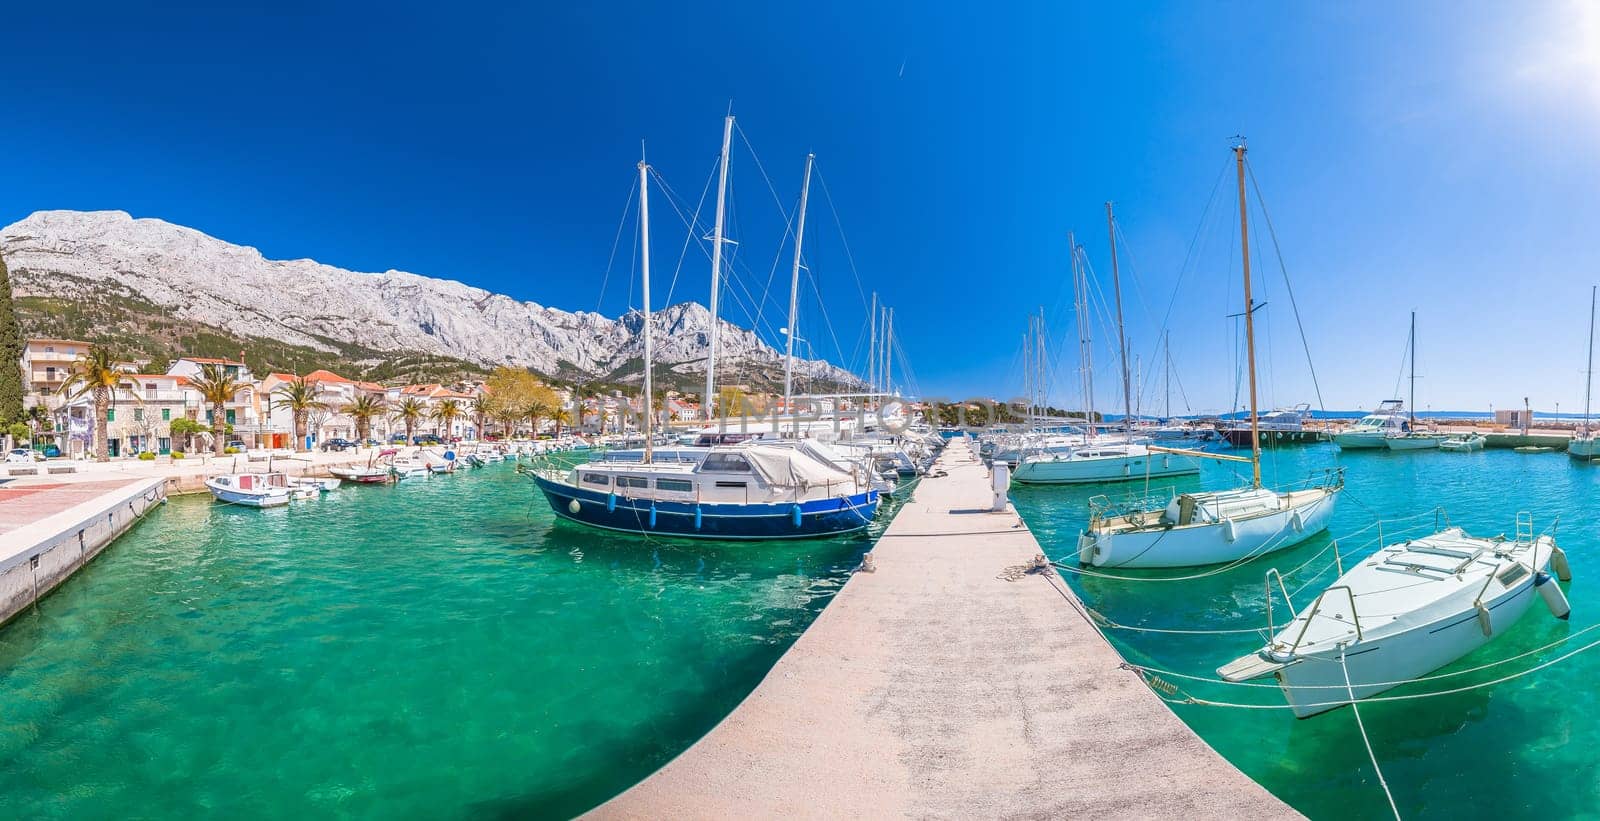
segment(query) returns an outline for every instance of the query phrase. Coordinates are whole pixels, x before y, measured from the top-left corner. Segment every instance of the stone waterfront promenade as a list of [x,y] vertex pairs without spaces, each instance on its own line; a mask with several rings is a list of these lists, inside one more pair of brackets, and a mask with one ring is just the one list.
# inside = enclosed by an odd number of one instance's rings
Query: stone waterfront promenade
[[1248,818],[1296,817],[1295,813],[1211,750],[1131,673],[1118,668],[1121,658],[1071,606],[1072,592],[1053,572],[1029,572],[1039,546],[1015,513],[991,514],[988,472],[963,440],[950,445],[937,466],[949,475],[925,479],[872,552],[876,571],[857,573],[744,702],[705,737],[651,777],[592,812],[596,818],[871,817]]

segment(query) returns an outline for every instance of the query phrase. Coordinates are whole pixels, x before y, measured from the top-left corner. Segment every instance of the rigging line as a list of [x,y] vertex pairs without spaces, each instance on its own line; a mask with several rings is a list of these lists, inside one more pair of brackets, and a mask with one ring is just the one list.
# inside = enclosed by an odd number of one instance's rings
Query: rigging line
[[837,210],[829,192],[825,178],[820,169],[814,163],[813,170],[818,179],[836,225],[840,240],[861,299],[863,308],[870,310],[865,290],[861,280]]
[[[822,316],[826,327],[834,343],[837,355],[842,359],[843,355],[842,346],[840,345],[824,303],[816,277],[802,255],[802,267],[805,272],[806,278],[817,301],[818,311]],[[797,328],[790,328],[790,334],[797,333]],[[807,346],[815,352],[808,340]]]
[[793,218],[790,212],[783,205],[782,201],[751,142],[740,123],[736,121],[734,126],[752,157],[758,168],[772,195],[780,213],[785,217],[786,222],[792,223]]
[[614,262],[622,233],[628,222],[628,217],[632,210],[637,183],[636,178],[630,184],[623,215],[621,215],[601,285],[596,305],[595,312],[600,314],[609,278],[613,268]]
[[1174,286],[1172,295],[1162,320],[1162,327],[1167,327],[1178,299],[1182,292],[1183,281],[1189,270],[1192,261],[1198,269],[1198,259],[1197,252],[1201,246],[1208,220],[1216,201],[1219,189],[1228,169],[1235,162],[1230,155],[1221,166],[1195,232],[1190,242],[1183,262],[1179,269],[1178,279]]
[[1297,326],[1318,400],[1319,408],[1326,413],[1326,407],[1323,401],[1308,341],[1282,253],[1276,236],[1275,229],[1250,162],[1246,157],[1245,164],[1252,188],[1256,195],[1258,207],[1268,230],[1268,234],[1274,249],[1286,287],[1286,291]]
[[690,220],[684,220],[682,212],[675,201],[676,197],[672,193],[659,173],[652,168],[653,175],[658,185],[668,192],[668,200],[687,229],[685,237],[663,305],[671,305],[673,296],[687,253],[690,243],[694,241],[699,231],[699,217],[702,210],[712,182],[716,178],[717,168],[715,163]]

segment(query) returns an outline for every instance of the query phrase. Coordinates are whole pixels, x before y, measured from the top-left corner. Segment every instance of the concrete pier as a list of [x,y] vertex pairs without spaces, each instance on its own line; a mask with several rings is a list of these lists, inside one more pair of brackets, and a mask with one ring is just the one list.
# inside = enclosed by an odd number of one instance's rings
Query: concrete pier
[[65,477],[15,482],[0,487],[0,624],[10,620],[70,577],[166,497],[167,479],[158,477],[100,477]]
[[1075,595],[1055,573],[1031,568],[1040,547],[1016,513],[991,514],[987,471],[964,440],[952,443],[937,466],[948,475],[926,478],[872,552],[874,572],[857,572],[743,703],[701,740],[649,778],[592,812],[596,818],[904,817],[1225,818],[1297,818],[1297,814],[1216,754],[1132,674],[1119,668],[1122,658],[1075,609]]

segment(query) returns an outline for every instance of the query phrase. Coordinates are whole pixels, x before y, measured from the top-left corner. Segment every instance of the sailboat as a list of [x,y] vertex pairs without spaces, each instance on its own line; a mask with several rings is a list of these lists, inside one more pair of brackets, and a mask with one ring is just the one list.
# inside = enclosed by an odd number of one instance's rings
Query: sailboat
[[1584,416],[1581,428],[1569,444],[1567,452],[1571,458],[1581,461],[1590,461],[1600,458],[1600,437],[1591,428],[1591,409],[1596,287],[1591,287],[1591,314]]
[[[611,460],[591,462],[567,469],[551,468],[527,470],[558,518],[592,527],[632,533],[733,540],[770,540],[828,536],[864,529],[873,519],[881,497],[869,470],[843,468],[801,448],[751,443],[710,447],[698,459],[663,461],[654,459],[653,330],[650,305],[649,166],[642,158],[638,164],[643,334],[643,451],[638,461]],[[800,265],[805,213],[814,158],[808,154],[796,232],[795,279]],[[791,397],[790,369],[786,368],[786,398]],[[791,296],[791,328],[795,308]]]
[[1534,535],[1531,514],[1518,514],[1515,539],[1474,537],[1455,526],[1428,536],[1390,544],[1344,573],[1257,651],[1217,669],[1222,678],[1233,683],[1273,675],[1296,716],[1304,718],[1380,693],[1456,661],[1505,631],[1525,614],[1537,594],[1555,617],[1565,620],[1571,611],[1564,594],[1545,569],[1552,567],[1563,581],[1571,579],[1566,559],[1550,535]]
[[[1116,251],[1116,234],[1112,203],[1106,202],[1106,209],[1111,255],[1124,399],[1124,434],[1119,440],[1096,441],[1093,424],[1088,425],[1087,440],[1081,447],[1023,456],[1012,478],[1023,484],[1089,484],[1197,474],[1201,467],[1193,455],[1181,450],[1154,448],[1133,440],[1132,381],[1130,375]],[[1088,287],[1079,283],[1087,274],[1078,263],[1079,251],[1073,248],[1075,286],[1079,296],[1079,317],[1087,317]],[[1080,318],[1080,328],[1085,329],[1084,368],[1088,370],[1087,320]],[[1092,406],[1092,400],[1086,391],[1086,405]]]
[[1330,471],[1325,481],[1296,490],[1277,491],[1262,487],[1260,467],[1260,441],[1253,323],[1245,177],[1245,147],[1242,142],[1234,147],[1239,199],[1248,373],[1252,434],[1251,458],[1184,451],[1177,452],[1252,464],[1252,483],[1240,489],[1180,494],[1164,507],[1150,508],[1140,504],[1120,508],[1107,502],[1091,503],[1091,520],[1079,539],[1079,562],[1099,567],[1166,568],[1234,562],[1294,546],[1327,528],[1344,482],[1341,470]]
[[1385,446],[1392,451],[1405,451],[1438,448],[1446,436],[1440,433],[1417,431],[1415,412],[1415,359],[1416,355],[1415,312],[1411,313],[1410,331],[1408,341],[1410,360],[1410,398],[1408,402],[1408,421],[1401,432],[1388,434],[1385,438]]

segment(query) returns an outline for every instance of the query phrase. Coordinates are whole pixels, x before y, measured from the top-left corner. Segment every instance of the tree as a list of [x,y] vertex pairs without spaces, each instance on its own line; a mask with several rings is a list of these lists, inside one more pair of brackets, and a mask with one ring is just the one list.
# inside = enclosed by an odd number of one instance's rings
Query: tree
[[449,441],[453,424],[457,419],[461,418],[464,412],[462,407],[458,401],[453,399],[444,399],[439,402],[432,411],[430,415],[433,420],[438,423],[441,429],[440,438],[445,441]]
[[468,410],[476,428],[478,439],[483,438],[488,418],[492,416],[494,411],[493,403],[486,394],[479,394],[474,399]]
[[527,401],[522,407],[522,417],[529,420],[531,428],[531,438],[538,439],[539,422],[553,411],[553,407],[535,399]]
[[406,397],[393,409],[393,418],[400,420],[404,426],[408,442],[414,442],[414,431],[416,424],[428,415],[428,409],[421,401],[414,397]]
[[22,442],[31,441],[31,429],[28,424],[21,422],[12,422],[6,430],[12,439],[15,446],[21,446]]
[[183,443],[183,447],[175,449],[187,452],[192,449],[194,436],[207,430],[206,426],[196,420],[184,416],[171,421],[169,428],[170,434],[175,440],[179,440]]
[[112,393],[126,372],[123,366],[119,365],[109,349],[101,345],[93,345],[70,365],[60,391],[70,402],[87,395],[92,398],[95,416],[94,437],[91,449],[96,455],[97,461],[106,462],[109,458],[107,423]]
[[20,365],[24,347],[20,325],[16,317],[9,274],[0,256],[0,423],[17,422],[23,421],[23,401],[24,383]]
[[508,438],[513,435],[517,423],[523,417],[519,409],[506,407],[497,407],[493,415],[496,422],[500,425],[503,436]]
[[560,438],[563,424],[570,424],[572,420],[572,415],[565,405],[555,409],[551,416],[555,424],[554,437]]
[[211,411],[210,425],[213,436],[213,453],[218,456],[223,455],[226,442],[226,432],[225,404],[248,386],[240,382],[220,364],[202,364],[200,376],[191,380],[191,387],[201,395],[202,400],[210,405]]
[[355,420],[359,439],[363,442],[370,438],[372,420],[383,415],[387,410],[387,401],[383,396],[367,393],[361,393],[351,402],[346,404],[340,411]]
[[275,409],[285,409],[291,412],[295,438],[295,451],[300,452],[305,450],[306,425],[307,417],[312,411],[325,410],[328,405],[318,399],[315,385],[306,381],[304,377],[296,378],[273,390],[271,407]]

